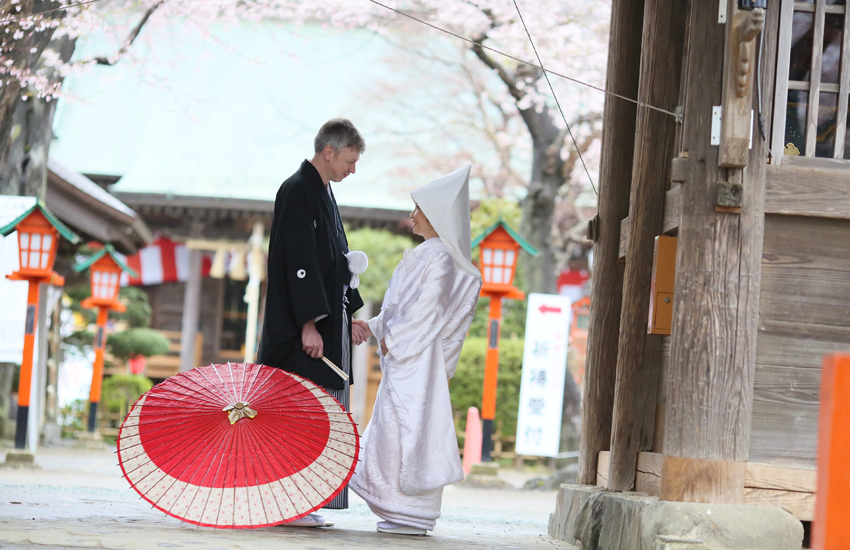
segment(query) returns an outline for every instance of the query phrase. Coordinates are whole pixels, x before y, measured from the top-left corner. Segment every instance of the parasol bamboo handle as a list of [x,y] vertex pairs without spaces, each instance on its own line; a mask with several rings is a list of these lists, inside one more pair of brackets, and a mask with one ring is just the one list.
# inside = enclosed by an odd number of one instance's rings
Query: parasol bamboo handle
[[327,358],[323,356],[322,361],[337,373],[343,380],[347,381],[350,377],[348,375]]

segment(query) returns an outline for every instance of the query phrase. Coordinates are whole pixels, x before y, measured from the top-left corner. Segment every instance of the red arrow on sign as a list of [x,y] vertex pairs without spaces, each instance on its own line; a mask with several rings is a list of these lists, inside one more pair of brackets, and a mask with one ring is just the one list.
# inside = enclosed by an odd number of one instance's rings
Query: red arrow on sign
[[551,313],[561,313],[562,309],[559,307],[546,306],[545,304],[540,306],[539,310],[542,314]]

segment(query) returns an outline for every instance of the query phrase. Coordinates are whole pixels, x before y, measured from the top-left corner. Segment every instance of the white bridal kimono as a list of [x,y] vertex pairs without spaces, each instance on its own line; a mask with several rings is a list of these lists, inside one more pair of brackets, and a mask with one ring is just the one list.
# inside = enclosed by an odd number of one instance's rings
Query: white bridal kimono
[[360,460],[349,487],[365,500],[375,514],[387,521],[432,531],[440,512],[443,486],[464,479],[451,408],[448,380],[454,375],[461,349],[474,313],[481,282],[460,268],[441,239],[435,236],[412,250],[407,250],[392,277],[379,315],[369,321],[369,327],[378,340],[384,339],[389,353],[381,358],[382,377],[370,423],[362,436]]

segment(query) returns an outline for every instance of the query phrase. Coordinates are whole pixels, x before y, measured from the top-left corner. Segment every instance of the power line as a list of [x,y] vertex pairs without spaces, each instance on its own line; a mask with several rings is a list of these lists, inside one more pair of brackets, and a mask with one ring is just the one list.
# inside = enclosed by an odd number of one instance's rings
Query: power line
[[40,16],[58,11],[65,10],[69,8],[87,5],[100,1],[101,0],[89,0],[56,8],[36,13],[33,13],[19,17],[14,17],[0,20],[0,24],[10,22],[22,21],[22,20]]
[[404,12],[386,5],[376,0],[367,0],[377,5],[439,31],[471,44],[518,62],[541,70],[564,79],[634,104],[640,107],[644,107],[672,116],[678,121],[680,117],[677,113],[637,100],[628,97],[560,73],[545,68],[541,66],[514,56],[483,44],[443,28]]
[[519,7],[516,0],[512,0],[528,37],[530,43],[552,93],[559,111],[562,117],[585,172],[592,187],[598,197],[598,192],[590,175],[579,147],[573,134],[570,125],[567,120],[561,107],[560,103],[552,85],[547,72],[543,67],[542,60],[538,52],[523,18]]

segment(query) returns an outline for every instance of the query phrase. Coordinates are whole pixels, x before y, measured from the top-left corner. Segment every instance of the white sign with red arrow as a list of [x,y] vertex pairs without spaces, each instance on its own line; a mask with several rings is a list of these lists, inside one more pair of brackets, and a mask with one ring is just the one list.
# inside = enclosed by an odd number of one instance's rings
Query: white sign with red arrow
[[560,432],[564,383],[567,370],[567,348],[571,315],[571,300],[567,296],[543,294],[528,294],[528,301],[526,330],[516,438],[516,451],[517,455],[554,457],[559,454]]

